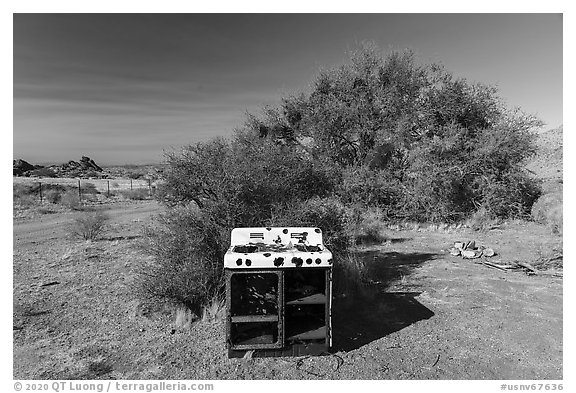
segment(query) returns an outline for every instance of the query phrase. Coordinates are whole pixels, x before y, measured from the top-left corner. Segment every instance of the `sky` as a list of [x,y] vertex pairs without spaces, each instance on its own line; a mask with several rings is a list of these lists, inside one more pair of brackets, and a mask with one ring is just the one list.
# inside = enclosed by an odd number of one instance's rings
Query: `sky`
[[164,151],[218,136],[228,136],[243,123],[247,111],[257,113],[262,106],[276,104],[283,95],[306,91],[320,69],[332,68],[345,63],[349,52],[365,41],[372,41],[384,51],[412,49],[422,63],[440,62],[456,76],[496,86],[507,104],[536,115],[546,123],[544,130],[563,125],[562,14],[13,14],[13,158],[21,158],[32,163],[61,163],[87,155],[101,165],[161,163]]

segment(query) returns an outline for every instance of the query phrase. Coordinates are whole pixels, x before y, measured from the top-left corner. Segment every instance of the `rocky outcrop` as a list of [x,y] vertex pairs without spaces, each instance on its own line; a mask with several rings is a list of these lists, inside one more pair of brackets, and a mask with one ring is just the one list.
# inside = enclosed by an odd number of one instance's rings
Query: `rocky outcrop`
[[13,161],[13,176],[23,176],[26,172],[31,171],[35,169],[35,166],[22,159],[16,159],[14,160]]
[[[44,172],[49,171],[50,173],[50,177],[57,177],[104,178],[109,177],[97,163],[89,157],[83,156],[79,162],[71,160],[61,165],[52,165],[46,168],[37,165],[33,165],[21,159],[14,160],[14,165],[13,176],[46,176]],[[38,171],[38,169],[44,169],[44,171]]]
[[82,156],[80,162],[74,161],[72,160],[59,166],[51,166],[51,169],[58,173],[75,172],[103,172],[103,169],[96,164],[93,160],[86,156]]

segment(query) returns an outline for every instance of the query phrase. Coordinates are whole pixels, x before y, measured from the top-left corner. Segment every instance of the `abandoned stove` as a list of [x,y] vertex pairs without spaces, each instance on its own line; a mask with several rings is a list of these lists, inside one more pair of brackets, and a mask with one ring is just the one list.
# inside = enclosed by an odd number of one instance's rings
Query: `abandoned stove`
[[332,345],[331,315],[332,253],[322,244],[322,230],[312,227],[236,228],[231,232],[231,245],[224,258],[226,283],[227,339],[228,357],[243,357],[247,351],[253,351],[251,356],[290,356],[325,354]]

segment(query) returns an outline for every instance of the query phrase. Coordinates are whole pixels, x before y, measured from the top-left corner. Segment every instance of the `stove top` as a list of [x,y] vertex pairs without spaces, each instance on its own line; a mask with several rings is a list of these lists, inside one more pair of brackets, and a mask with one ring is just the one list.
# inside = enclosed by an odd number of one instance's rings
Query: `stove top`
[[332,253],[322,244],[322,232],[319,228],[309,227],[262,227],[260,228],[236,228],[232,230],[231,239],[231,245],[224,257],[224,267],[231,269],[292,268],[309,268],[328,267],[332,266]]

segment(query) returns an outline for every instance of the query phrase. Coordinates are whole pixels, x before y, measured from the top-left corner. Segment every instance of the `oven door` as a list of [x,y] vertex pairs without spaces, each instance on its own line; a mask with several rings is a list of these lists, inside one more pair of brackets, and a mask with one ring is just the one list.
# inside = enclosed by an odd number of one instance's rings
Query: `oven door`
[[283,348],[284,336],[284,326],[283,276],[282,272],[263,269],[239,270],[232,270],[226,269],[227,343],[228,349],[235,350],[275,349]]

